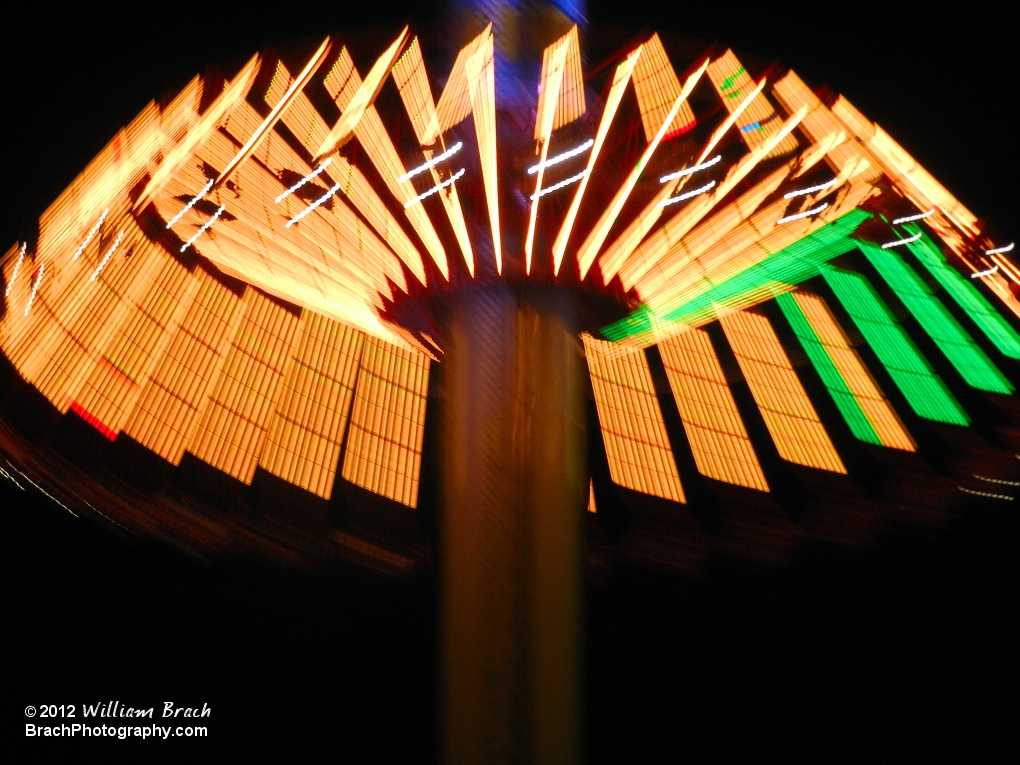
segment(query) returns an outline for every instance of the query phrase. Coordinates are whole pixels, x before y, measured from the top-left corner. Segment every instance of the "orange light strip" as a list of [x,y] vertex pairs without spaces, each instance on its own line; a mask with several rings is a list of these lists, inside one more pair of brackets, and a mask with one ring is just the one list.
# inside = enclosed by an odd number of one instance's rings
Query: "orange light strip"
[[[730,49],[709,65],[708,74],[709,78],[727,109],[733,112],[735,100],[755,88],[755,82]],[[750,149],[755,149],[777,130],[781,117],[764,95],[757,94],[741,115],[737,122],[742,138]],[[781,156],[798,149],[798,142],[794,136],[788,135],[785,139],[776,145],[769,156]]]
[[438,126],[435,133],[427,132],[421,139],[422,145],[432,145],[440,133],[444,133],[467,118],[472,112],[473,106],[467,61],[491,44],[492,26],[491,21],[485,29],[458,53],[437,106]]
[[503,261],[502,256],[498,199],[498,188],[495,109],[494,50],[492,35],[489,35],[473,54],[467,57],[464,64],[467,76],[468,88],[481,164],[497,272],[501,275]]
[[343,110],[341,116],[315,154],[312,164],[317,166],[331,153],[335,151],[350,139],[366,111],[372,106],[387,76],[397,59],[408,36],[408,29],[406,25],[399,36],[377,60],[364,80],[353,94]]
[[[707,60],[700,68],[687,79],[683,89],[664,120],[652,142],[650,142],[641,158],[615,196],[611,204],[604,212],[580,248],[578,254],[581,278],[584,278],[591,266],[637,181],[679,110],[708,66]],[[606,281],[612,279],[616,272],[612,266],[600,263]]]
[[[449,280],[449,268],[446,254],[437,234],[422,205],[406,205],[418,195],[410,180],[398,181],[406,171],[374,105],[367,105],[360,121],[353,126],[354,132],[369,158],[393,195],[404,206],[404,213],[429,252],[443,276]],[[324,82],[327,91],[343,112],[348,109],[356,93],[360,92],[362,84],[348,51],[344,47],[337,62]]]
[[721,314],[719,320],[781,457],[794,463],[839,473],[847,472],[782,348],[767,318],[744,310]]
[[137,213],[147,206],[170,178],[177,174],[182,165],[190,161],[195,150],[217,126],[247,95],[261,63],[261,58],[257,53],[242,69],[200,117],[196,124],[173,149],[154,172],[151,179],[134,205],[133,210]]
[[225,183],[232,175],[238,166],[253,153],[255,147],[273,128],[283,115],[284,111],[292,104],[296,97],[310,80],[327,55],[330,48],[330,39],[328,36],[313,55],[297,79],[293,81],[287,91],[271,111],[264,121],[232,160],[216,178],[214,186],[219,186]]
[[621,486],[677,502],[685,502],[685,498],[648,367],[643,351],[619,347],[584,334],[583,340],[612,480]]
[[268,430],[265,445],[259,463],[262,468],[325,499],[331,498],[342,440],[349,414],[365,336],[345,325],[306,311],[301,316],[293,357],[286,368],[282,392]]
[[915,451],[914,444],[895,412],[854,350],[822,298],[797,290],[792,295],[839,374],[883,445],[892,448],[910,451]]
[[612,123],[642,50],[640,46],[629,54],[626,60],[617,67],[600,121],[585,171],[553,246],[554,268],[557,275],[563,259],[569,239],[580,205],[594,166]]
[[[548,140],[549,133],[584,115],[585,105],[577,24],[575,23],[568,32],[544,50],[542,69],[539,87],[539,100],[536,117],[534,139],[538,143]],[[556,94],[552,95],[548,90],[553,84],[552,78],[557,78]],[[547,120],[551,126],[546,130]],[[558,60],[562,54],[562,63]]]
[[422,442],[429,369],[429,359],[416,351],[405,350],[370,338],[365,341],[357,383],[342,474],[345,480],[411,507],[417,506]]
[[[636,95],[647,142],[652,141],[659,127],[681,91],[680,83],[657,33],[640,46],[641,56],[637,59],[633,77]],[[695,117],[689,105],[684,103],[668,127],[665,136],[667,138],[689,131],[695,124]]]
[[708,334],[702,330],[690,329],[660,343],[659,347],[670,384],[699,472],[714,479],[762,491],[770,490],[741,418]]
[[[535,138],[540,159],[537,169],[535,192],[531,198],[528,231],[525,240],[525,273],[530,274],[533,255],[534,236],[545,168],[553,124],[559,99],[567,53],[568,34],[545,49],[543,56],[542,72],[539,88],[539,101],[536,116]],[[576,24],[572,31],[576,42]]]
[[[445,144],[439,131],[438,117],[417,37],[412,42],[393,68],[393,77],[420,144],[424,147],[431,147],[432,141],[426,143],[425,139],[438,137],[441,150],[445,152]],[[473,277],[475,269],[473,253],[463,212],[455,184],[451,183],[444,193],[439,193],[469,271]],[[429,169],[435,185],[439,186],[442,180],[435,165],[430,165]],[[427,161],[433,159],[435,148],[424,148],[424,154]]]
[[278,394],[283,390],[282,381],[298,323],[296,316],[254,290],[246,290],[242,320],[224,356],[220,373],[192,424],[187,441],[187,450],[211,465],[246,483],[251,483],[266,437],[266,433]]

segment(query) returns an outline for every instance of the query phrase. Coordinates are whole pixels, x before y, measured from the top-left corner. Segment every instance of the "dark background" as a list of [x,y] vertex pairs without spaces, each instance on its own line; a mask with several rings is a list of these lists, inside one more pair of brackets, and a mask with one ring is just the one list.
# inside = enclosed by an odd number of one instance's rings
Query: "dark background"
[[[1017,706],[1015,658],[1017,520],[1014,509],[975,506],[942,529],[893,530],[863,551],[806,545],[781,569],[722,561],[695,578],[620,570],[589,591],[586,637],[586,740],[590,762],[657,762],[697,756],[719,759],[737,747],[768,760],[776,748],[817,747],[825,762],[865,750],[896,756],[954,744],[989,751],[1002,741]],[[428,762],[437,745],[435,589],[428,574],[407,585],[349,570],[314,576],[243,561],[201,561],[155,543],[122,538],[0,483],[4,631],[7,635],[4,730],[20,739],[24,706],[118,700],[131,706],[211,705],[210,738],[187,745],[200,751],[228,751],[277,743],[301,754],[324,745],[340,760]],[[993,4],[967,3],[948,15],[929,8],[915,14],[894,7],[674,4],[675,11],[600,1],[587,4],[591,21],[681,32],[791,65],[810,85],[830,84],[885,129],[980,218],[989,218],[1005,244],[1017,233],[1014,30]],[[61,10],[39,3],[23,5],[5,21],[0,49],[4,142],[0,158],[0,244],[6,250],[24,221],[39,215],[110,138],[150,100],[177,89],[211,64],[235,68],[262,46],[317,44],[324,30],[413,19],[411,3],[388,4],[386,13],[310,4],[276,6],[142,5],[128,17],[112,10]],[[184,742],[146,742],[145,751],[178,750]],[[71,746],[80,753],[96,745],[77,739]]]

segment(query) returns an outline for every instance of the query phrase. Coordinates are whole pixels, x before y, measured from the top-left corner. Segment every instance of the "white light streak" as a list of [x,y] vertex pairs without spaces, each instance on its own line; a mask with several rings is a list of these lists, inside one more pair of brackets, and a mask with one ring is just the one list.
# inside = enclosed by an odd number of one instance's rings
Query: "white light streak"
[[536,199],[580,180],[587,174],[587,170],[586,170],[573,176],[541,190],[538,194],[534,194],[529,198],[533,201]]
[[274,200],[278,204],[284,200],[287,196],[291,194],[317,176],[327,167],[331,164],[333,158],[329,157],[314,170],[303,178],[297,183],[285,191]]
[[334,186],[329,189],[326,194],[319,198],[297,215],[288,221],[286,225],[287,228],[298,222],[315,209],[330,199],[340,189],[341,185],[338,181]]
[[106,254],[91,276],[90,281],[95,281],[102,270],[107,264],[118,247],[124,238],[125,233],[122,229],[118,234],[114,242],[108,250]]
[[976,474],[971,474],[974,478],[988,482],[1002,485],[1013,486],[1020,486],[1020,482],[1011,481],[1000,479],[996,479],[978,475]]
[[998,272],[999,266],[997,265],[989,269],[973,273],[970,278],[973,279],[992,275]]
[[186,251],[201,235],[207,231],[220,216],[225,209],[225,205],[221,205],[214,214],[181,248],[180,252],[182,253]]
[[929,217],[935,213],[936,208],[934,207],[925,212],[914,215],[898,218],[893,220],[893,224],[896,225],[923,219]]
[[588,139],[586,142],[575,148],[562,153],[551,158],[547,158],[544,163],[540,163],[528,169],[528,175],[535,174],[539,169],[549,167],[586,151],[594,145],[594,139]]
[[1004,253],[1012,251],[1014,249],[1015,243],[1010,243],[1010,244],[999,248],[991,249],[986,251],[985,255],[990,255]]
[[977,491],[958,486],[958,489],[966,493],[982,497],[1004,500],[1014,500],[1014,497],[1006,495],[985,492]]
[[5,293],[5,297],[9,296],[12,287],[19,274],[26,252],[27,246],[27,242],[23,242],[19,251],[19,257],[13,270],[11,278],[6,287]]
[[465,173],[465,169],[460,169],[455,175],[443,182],[406,203],[404,204],[405,209],[410,207],[416,203],[428,197],[453,183]]
[[809,194],[818,191],[823,190],[836,183],[837,179],[835,178],[828,182],[803,189],[790,192],[784,195],[784,198],[788,199]]
[[666,200],[659,204],[660,207],[665,207],[701,194],[706,192],[713,188],[716,184],[715,180],[697,189],[692,190]]
[[779,219],[776,223],[776,225],[782,224],[810,216],[819,213],[828,207],[828,203],[823,203],[823,204],[815,208],[796,214]]
[[40,263],[37,275],[32,287],[28,301],[23,315],[27,316],[33,303],[37,293],[39,285],[43,276],[44,264]]
[[0,476],[5,478],[11,482],[20,489],[24,492],[24,487],[18,482],[14,478],[1,467],[0,468]]
[[881,245],[881,249],[888,249],[911,243],[921,238],[922,234],[921,231],[913,236],[908,238],[886,243]]
[[667,175],[660,178],[660,183],[665,183],[674,179],[687,176],[701,170],[712,166],[721,161],[721,154],[712,159],[689,168],[683,169]]
[[8,465],[16,472],[24,478],[27,482],[31,484],[43,494],[66,510],[75,517],[80,517],[63,503],[50,494],[44,489],[21,471],[16,468],[8,461]]
[[72,261],[76,261],[80,256],[99,230],[104,221],[109,211],[108,209],[104,209],[98,220],[90,230],[81,245],[75,252],[72,258]]
[[199,201],[205,196],[212,187],[216,179],[210,179],[204,188],[195,197],[191,199],[183,209],[167,223],[166,228],[169,229],[179,220]]
[[396,180],[398,184],[413,177],[446,160],[462,148],[462,142],[459,141],[445,152],[429,160],[423,164],[405,173],[405,174]]

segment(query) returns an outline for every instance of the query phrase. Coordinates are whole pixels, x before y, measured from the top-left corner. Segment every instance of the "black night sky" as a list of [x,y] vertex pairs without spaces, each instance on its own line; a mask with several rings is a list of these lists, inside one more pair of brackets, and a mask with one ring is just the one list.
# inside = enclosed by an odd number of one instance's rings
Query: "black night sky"
[[[814,752],[822,762],[964,745],[973,753],[997,750],[1017,707],[1015,662],[1016,556],[1020,539],[1016,514],[980,509],[939,529],[903,528],[860,550],[805,546],[787,566],[770,568],[732,561],[686,579],[623,569],[590,586],[587,608],[585,719],[588,763],[675,762],[683,758],[729,760],[738,749],[764,761],[789,748]],[[4,620],[7,636],[4,726],[13,739],[23,736],[24,706],[118,700],[128,705],[161,707],[164,701],[214,708],[209,739],[186,744],[197,753],[228,752],[279,744],[300,755],[326,750],[335,760],[361,762],[433,762],[437,744],[435,587],[427,575],[408,585],[352,570],[317,577],[246,561],[201,561],[155,542],[125,538],[24,496],[6,482],[0,484]],[[954,11],[825,4],[669,4],[644,12],[645,2],[588,1],[589,19],[641,31],[667,28],[791,66],[812,86],[829,84],[885,129],[1006,243],[1017,235],[1014,29],[992,3],[963,3]],[[285,49],[318,43],[324,32],[369,23],[397,24],[415,18],[412,3],[401,0],[385,12],[349,14],[341,3],[226,7],[204,4],[143,5],[126,19],[113,9],[26,4],[4,26],[2,53],[4,151],[0,155],[0,243],[5,251],[115,133],[151,99],[176,90],[212,64],[231,69],[271,42]],[[62,742],[76,753],[98,744],[78,739]],[[146,742],[146,749],[181,749],[182,742]],[[29,739],[27,751],[53,747],[51,742]]]

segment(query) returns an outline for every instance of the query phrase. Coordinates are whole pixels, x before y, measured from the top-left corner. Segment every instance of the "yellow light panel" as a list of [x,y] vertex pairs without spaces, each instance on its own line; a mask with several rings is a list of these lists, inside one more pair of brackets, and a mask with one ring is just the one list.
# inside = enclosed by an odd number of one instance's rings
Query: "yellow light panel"
[[846,471],[769,322],[765,317],[744,310],[720,315],[720,322],[781,457],[794,463],[839,473]]
[[[732,112],[741,96],[755,89],[755,83],[749,74],[730,49],[709,65],[708,72],[709,78],[727,109]],[[761,144],[779,128],[782,118],[763,95],[759,94],[753,99],[740,116],[736,123],[740,130],[741,137],[752,150]],[[798,149],[798,144],[795,136],[789,135],[770,152],[770,156],[781,156]]]
[[[444,133],[467,118],[472,112],[474,101],[470,92],[468,61],[491,44],[492,26],[490,22],[482,32],[467,45],[459,51],[437,106],[438,131]],[[431,145],[437,137],[427,133],[422,141],[422,145]]]
[[612,480],[619,485],[638,491],[678,502],[685,502],[685,498],[648,367],[643,351],[616,346],[584,334],[583,339]]
[[499,214],[496,139],[494,63],[493,38],[489,35],[481,46],[471,55],[466,58],[464,64],[482,172],[497,272],[502,273],[502,256]]
[[234,335],[241,316],[242,300],[201,269],[193,274],[192,296],[179,325],[173,333],[164,354],[159,357],[123,431],[148,449],[177,465],[183,456],[187,435],[197,410],[202,405]]
[[708,335],[704,330],[690,329],[660,343],[659,347],[670,384],[699,472],[714,479],[762,491],[770,491]]
[[242,320],[223,357],[222,365],[215,382],[193,421],[186,447],[195,456],[245,483],[250,483],[263,448],[270,420],[274,411],[298,323],[297,316],[250,288],[245,294]]
[[[540,96],[534,138],[536,142],[547,140],[544,126],[547,118],[546,111],[551,111],[550,131],[558,129],[583,115],[585,108],[581,59],[578,38],[578,29],[575,23],[567,34],[545,49],[539,90]],[[548,92],[549,78],[557,68],[559,71],[555,76],[560,80],[555,97],[549,97]],[[554,68],[552,60],[553,55],[558,56],[562,48],[563,62]]]
[[[641,46],[642,52],[637,61],[633,76],[636,96],[647,141],[652,141],[662,123],[681,92],[680,82],[670,62],[657,33]],[[686,132],[695,125],[694,111],[684,102],[665,132],[665,139]]]
[[429,368],[429,360],[422,354],[400,348],[369,338],[365,342],[356,388],[342,475],[347,481],[411,507],[417,506],[422,441]]
[[852,347],[822,298],[798,290],[792,294],[815,334],[881,442],[883,446],[910,451],[914,451],[914,444],[891,406]]
[[293,357],[286,369],[282,392],[268,430],[266,442],[259,463],[265,470],[326,499],[331,497],[342,441],[348,418],[365,335],[345,325],[306,311],[301,318]]

